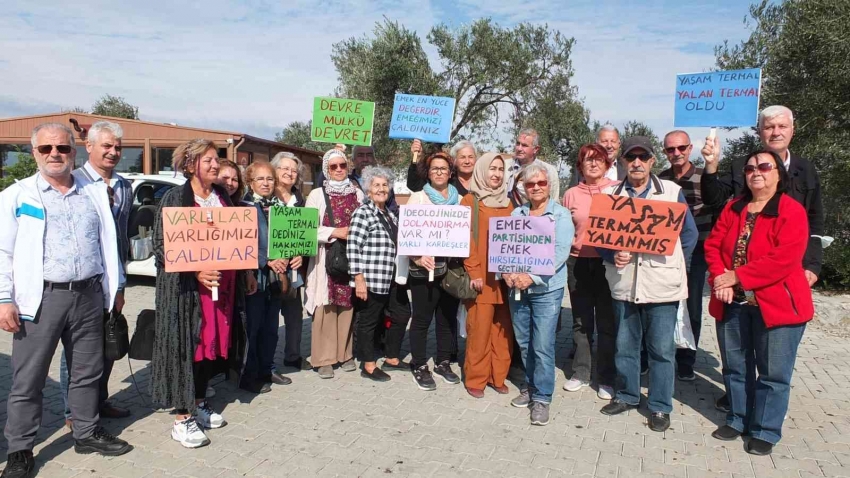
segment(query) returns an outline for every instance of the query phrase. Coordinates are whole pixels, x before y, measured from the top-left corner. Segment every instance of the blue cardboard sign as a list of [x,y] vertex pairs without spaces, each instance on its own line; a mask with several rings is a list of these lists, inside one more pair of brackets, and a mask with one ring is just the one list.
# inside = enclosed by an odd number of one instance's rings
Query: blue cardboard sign
[[744,127],[756,125],[759,106],[761,79],[761,68],[677,75],[674,116],[674,127]]
[[396,139],[417,139],[428,142],[439,143],[449,143],[455,108],[455,98],[402,94],[396,94],[392,114],[389,137]]

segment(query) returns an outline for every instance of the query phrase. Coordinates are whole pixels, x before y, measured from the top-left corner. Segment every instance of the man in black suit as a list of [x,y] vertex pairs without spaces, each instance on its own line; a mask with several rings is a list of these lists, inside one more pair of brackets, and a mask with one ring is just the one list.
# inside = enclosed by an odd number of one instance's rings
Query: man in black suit
[[[790,152],[789,147],[794,133],[793,112],[785,106],[774,105],[763,109],[758,115],[758,132],[761,143],[766,150],[777,153],[783,159],[790,178],[790,184],[787,193],[803,205],[808,214],[810,237],[803,264],[810,287],[816,282],[821,271],[823,252],[821,238],[824,234],[824,218],[819,177],[813,164],[807,160]],[[702,200],[706,206],[721,208],[729,198],[741,195],[745,182],[743,168],[748,158],[733,158],[731,174],[727,173],[721,176],[717,174],[720,150],[719,139],[706,139],[706,145],[701,151],[706,164],[701,180]],[[728,409],[728,402],[725,396],[719,399],[716,404],[719,409]]]

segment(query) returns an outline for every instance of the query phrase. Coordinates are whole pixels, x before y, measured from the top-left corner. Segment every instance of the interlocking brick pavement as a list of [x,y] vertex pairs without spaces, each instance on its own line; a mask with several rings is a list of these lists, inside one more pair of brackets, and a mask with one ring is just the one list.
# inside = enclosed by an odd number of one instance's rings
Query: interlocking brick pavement
[[[64,422],[58,382],[59,346],[44,391],[45,411],[35,453],[40,476],[54,478],[77,477],[151,478],[155,477],[400,476],[531,476],[538,477],[587,476],[613,478],[648,477],[715,477],[734,478],[850,476],[850,343],[813,323],[808,327],[799,350],[789,411],[782,440],[771,457],[754,457],[744,452],[742,441],[720,442],[709,435],[725,418],[712,404],[723,393],[713,319],[705,316],[695,382],[676,382],[671,428],[663,434],[647,429],[645,405],[622,416],[606,417],[598,412],[604,404],[590,387],[574,393],[562,391],[571,340],[571,319],[567,308],[557,340],[558,385],[551,409],[550,426],[531,427],[527,411],[509,406],[518,382],[511,382],[512,394],[502,396],[489,389],[480,401],[467,396],[462,385],[452,386],[439,380],[436,392],[420,392],[407,372],[389,372],[393,380],[382,385],[366,381],[356,373],[337,372],[333,380],[321,380],[312,372],[285,371],[294,383],[258,397],[243,393],[227,381],[216,384],[217,395],[210,402],[228,418],[229,426],[208,432],[212,445],[198,450],[186,450],[170,438],[171,414],[153,410],[148,405],[148,363],[131,361],[142,396],[134,388],[127,359],[115,365],[110,386],[114,403],[132,409],[132,418],[102,421],[105,426],[136,446],[134,452],[115,458],[76,454]],[[126,314],[132,325],[141,308],[153,308],[153,280],[137,280],[128,288]],[[10,361],[11,335],[2,332],[0,339],[0,424],[6,424],[6,399],[11,383]],[[309,355],[310,321],[304,321],[304,355]],[[0,437],[0,456],[5,457],[6,439]],[[281,363],[283,328],[278,356]],[[428,353],[435,352],[432,338]]]

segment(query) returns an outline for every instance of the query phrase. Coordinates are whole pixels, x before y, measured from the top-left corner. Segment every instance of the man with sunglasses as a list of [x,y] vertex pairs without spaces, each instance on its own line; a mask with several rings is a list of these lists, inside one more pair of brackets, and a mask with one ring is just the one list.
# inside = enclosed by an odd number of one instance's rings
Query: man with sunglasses
[[115,227],[106,190],[72,174],[76,152],[73,132],[66,125],[49,123],[35,127],[32,136],[33,154],[38,166],[38,173],[9,187],[0,194],[0,263],[0,329],[13,334],[12,365],[12,384],[9,396],[5,431],[9,455],[3,478],[30,477],[35,466],[32,451],[42,419],[43,390],[53,354],[60,340],[65,348],[71,377],[68,400],[74,424],[73,431],[76,452],[116,456],[132,451],[132,446],[110,434],[98,424],[98,384],[103,368],[103,312],[112,310],[119,285],[125,281],[117,252]]
[[[128,181],[114,171],[121,159],[123,130],[116,122],[100,121],[95,123],[89,128],[86,138],[86,147],[89,157],[84,166],[73,171],[75,178],[89,181],[106,190],[116,229],[119,263],[126,279],[125,262],[129,253],[128,222],[133,203],[132,188]],[[124,418],[130,416],[130,411],[112,404],[108,401],[108,384],[115,361],[104,358],[104,365],[100,383],[100,416],[107,418]],[[68,400],[69,377],[65,355],[62,353],[60,365],[60,383],[65,409],[66,424],[73,428]],[[125,283],[119,283],[114,308],[115,312],[122,312],[124,304],[124,293]]]
[[[689,135],[683,130],[674,130],[665,135],[663,143],[665,152],[671,167],[658,174],[659,178],[674,182],[680,186],[693,216],[699,233],[698,239],[692,255],[688,277],[688,292],[687,307],[696,345],[698,346],[702,320],[702,300],[707,271],[707,266],[704,255],[704,242],[710,233],[716,217],[716,209],[705,205],[702,199],[700,184],[704,168],[696,166],[690,159],[693,148]],[[697,350],[685,349],[676,349],[677,379],[684,381],[695,381],[694,367]]]
[[[653,431],[662,432],[669,428],[674,386],[675,331],[679,301],[687,298],[687,270],[691,254],[697,241],[697,229],[690,211],[686,210],[685,220],[672,255],[667,256],[645,253],[634,253],[597,248],[606,264],[606,277],[610,286],[618,332],[616,342],[615,362],[620,388],[610,403],[601,409],[601,414],[616,415],[638,407],[640,400],[640,357],[641,343],[645,341],[649,363],[649,393],[647,403],[650,413],[649,426]],[[623,154],[621,158],[628,171],[627,180],[617,185],[606,188],[603,192],[611,195],[688,204],[681,189],[676,183],[660,179],[650,172],[656,159],[649,137],[629,137],[623,144]]]
[[[807,212],[809,224],[810,238],[803,262],[803,267],[810,287],[816,283],[822,267],[823,249],[821,238],[824,234],[824,217],[819,177],[817,171],[811,162],[791,152],[789,146],[794,134],[794,121],[793,112],[785,106],[773,105],[764,109],[759,113],[757,130],[762,146],[768,151],[776,153],[782,158],[790,180],[787,194],[802,204]],[[705,146],[701,152],[705,161],[705,170],[701,180],[702,195],[704,203],[721,209],[728,199],[739,196],[743,192],[745,183],[744,166],[748,158],[733,158],[730,172],[721,175],[717,173],[721,150],[718,138],[707,138]],[[729,404],[725,395],[714,403],[718,409],[728,412]]]

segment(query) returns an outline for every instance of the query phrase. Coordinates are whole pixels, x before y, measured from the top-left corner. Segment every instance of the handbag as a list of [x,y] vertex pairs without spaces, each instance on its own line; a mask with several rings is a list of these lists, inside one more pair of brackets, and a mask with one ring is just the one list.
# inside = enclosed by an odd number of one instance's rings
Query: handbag
[[141,311],[137,319],[136,327],[129,348],[129,358],[136,360],[143,360],[150,361],[152,357],[154,343],[156,315],[155,311],[150,309],[146,309]]
[[674,340],[677,349],[685,349],[696,350],[696,345],[689,314],[687,307],[687,301],[683,299],[679,301],[679,304],[677,312],[677,319],[676,328],[674,332]]
[[124,357],[129,351],[129,345],[128,324],[123,314],[114,310],[109,315],[104,322],[104,355],[105,359],[116,361]]
[[[463,264],[463,260],[454,260],[451,264],[441,282],[441,287],[450,295],[458,299],[465,300],[472,300],[476,299],[478,295],[478,291],[471,287],[471,279]],[[478,200],[473,193],[473,216],[472,232],[473,240],[477,242],[478,234]]]
[[[328,276],[338,283],[348,283],[350,279],[349,272],[349,266],[346,248],[346,241],[338,239],[328,247],[325,262],[326,272]],[[329,222],[332,227],[336,227],[335,224],[331,202],[327,193],[323,190],[326,203],[326,208],[329,219]]]

